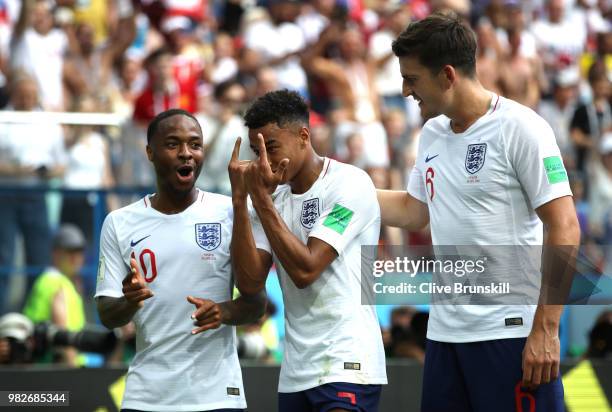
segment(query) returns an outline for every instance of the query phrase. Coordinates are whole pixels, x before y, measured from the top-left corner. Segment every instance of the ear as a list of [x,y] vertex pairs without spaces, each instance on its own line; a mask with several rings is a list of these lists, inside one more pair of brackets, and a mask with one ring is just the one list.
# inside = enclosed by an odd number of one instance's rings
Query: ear
[[438,76],[442,81],[442,86],[443,84],[444,89],[449,89],[457,80],[458,73],[454,67],[450,65],[445,65],[439,73]]
[[303,126],[302,128],[301,126],[300,132],[299,134],[302,145],[303,146],[310,142],[310,131],[308,127]]
[[148,160],[152,162],[153,160],[153,151],[150,145],[148,143],[146,146],[146,152]]

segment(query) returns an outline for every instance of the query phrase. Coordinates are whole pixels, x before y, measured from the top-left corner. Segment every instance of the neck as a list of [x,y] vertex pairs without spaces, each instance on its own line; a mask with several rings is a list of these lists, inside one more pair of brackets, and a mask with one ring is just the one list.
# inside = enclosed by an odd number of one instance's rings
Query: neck
[[322,170],[324,163],[324,159],[317,155],[312,149],[311,154],[305,161],[300,171],[290,183],[292,193],[297,194],[302,194],[309,190],[318,178]]
[[177,192],[171,189],[164,188],[158,184],[158,191],[151,199],[151,206],[158,211],[165,214],[174,214],[181,213],[197,200],[198,193],[197,189],[194,187],[188,192]]
[[451,128],[456,133],[461,133],[468,129],[474,122],[487,113],[491,103],[491,94],[476,80],[467,80],[457,91],[454,97],[456,103],[452,105],[450,112],[446,114],[451,120]]

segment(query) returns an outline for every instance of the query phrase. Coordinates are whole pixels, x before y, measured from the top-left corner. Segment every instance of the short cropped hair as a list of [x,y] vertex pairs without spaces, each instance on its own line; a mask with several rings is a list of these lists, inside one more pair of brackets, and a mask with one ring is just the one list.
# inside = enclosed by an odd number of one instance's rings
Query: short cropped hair
[[302,126],[309,126],[309,112],[307,104],[301,96],[296,92],[284,89],[267,93],[256,100],[247,111],[244,117],[246,126],[250,129],[257,129],[271,123],[276,123],[279,127],[283,128],[288,125],[298,123]]
[[472,77],[476,76],[476,52],[477,44],[474,32],[453,13],[434,13],[424,19],[410,24],[392,43],[392,50],[397,57],[417,57],[420,63],[429,69],[432,73],[436,73],[446,65],[450,65],[457,69],[467,76]]
[[199,122],[191,113],[187,111],[182,109],[175,108],[164,111],[158,114],[150,123],[147,130],[147,143],[149,144],[158,131],[160,125],[162,121],[176,115],[181,115],[186,116],[195,121],[196,125],[197,124],[201,134],[202,134],[202,130],[201,126]]

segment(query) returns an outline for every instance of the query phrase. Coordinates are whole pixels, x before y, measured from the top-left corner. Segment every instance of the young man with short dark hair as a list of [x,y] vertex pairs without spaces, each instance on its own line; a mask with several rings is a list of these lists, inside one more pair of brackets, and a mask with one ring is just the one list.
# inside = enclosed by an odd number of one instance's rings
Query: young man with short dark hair
[[[269,270],[274,260],[282,289],[285,306],[286,338],[279,384],[279,412],[304,412],[377,411],[382,384],[386,383],[385,359],[380,329],[374,307],[362,304],[362,290],[369,290],[361,282],[361,245],[377,245],[380,231],[380,214],[373,183],[365,172],[353,166],[320,157],[311,146],[308,107],[298,93],[283,90],[268,93],[254,102],[245,115],[250,144],[258,159],[251,162],[238,161],[240,139],[236,143],[229,167],[234,211],[233,262],[237,285],[243,294],[251,295],[262,290]],[[250,223],[246,194],[250,195],[255,213]]]
[[[410,176],[407,191],[378,191],[383,224],[417,230],[430,224],[434,245],[515,245],[541,247],[543,240],[543,225],[547,228],[546,247],[566,246],[573,250],[579,242],[579,228],[565,169],[551,127],[531,109],[484,89],[476,77],[475,64],[476,40],[473,32],[454,15],[433,14],[425,19],[411,24],[392,44],[393,51],[399,58],[403,84],[403,95],[417,100],[423,116],[427,121],[422,130],[416,164]],[[428,325],[422,403],[422,411],[513,411],[518,410],[563,411],[563,390],[559,374],[559,319],[564,306],[533,303],[520,305],[432,305]]]
[[103,324],[110,328],[120,327],[133,320],[136,326],[136,354],[128,371],[122,411],[198,411],[237,412],[246,409],[235,331],[231,325],[255,322],[265,311],[265,298],[261,293],[232,300],[233,284],[230,257],[230,242],[232,230],[231,198],[195,189],[194,185],[202,167],[203,153],[202,130],[197,120],[187,111],[172,109],[157,115],[149,125],[147,135],[147,156],[154,166],[157,179],[157,192],[121,209],[111,212],[103,223],[96,294],[99,315]]

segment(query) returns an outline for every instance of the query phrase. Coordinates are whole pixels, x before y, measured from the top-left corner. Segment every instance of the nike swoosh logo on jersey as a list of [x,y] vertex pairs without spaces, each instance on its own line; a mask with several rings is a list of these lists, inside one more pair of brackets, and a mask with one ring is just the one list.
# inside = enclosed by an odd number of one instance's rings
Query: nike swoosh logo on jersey
[[430,155],[427,155],[425,161],[426,163],[434,159],[440,155],[438,154],[435,155],[431,157],[428,156]]
[[135,242],[132,240],[130,244],[131,247],[133,247],[147,238],[151,236],[152,235],[148,235]]

